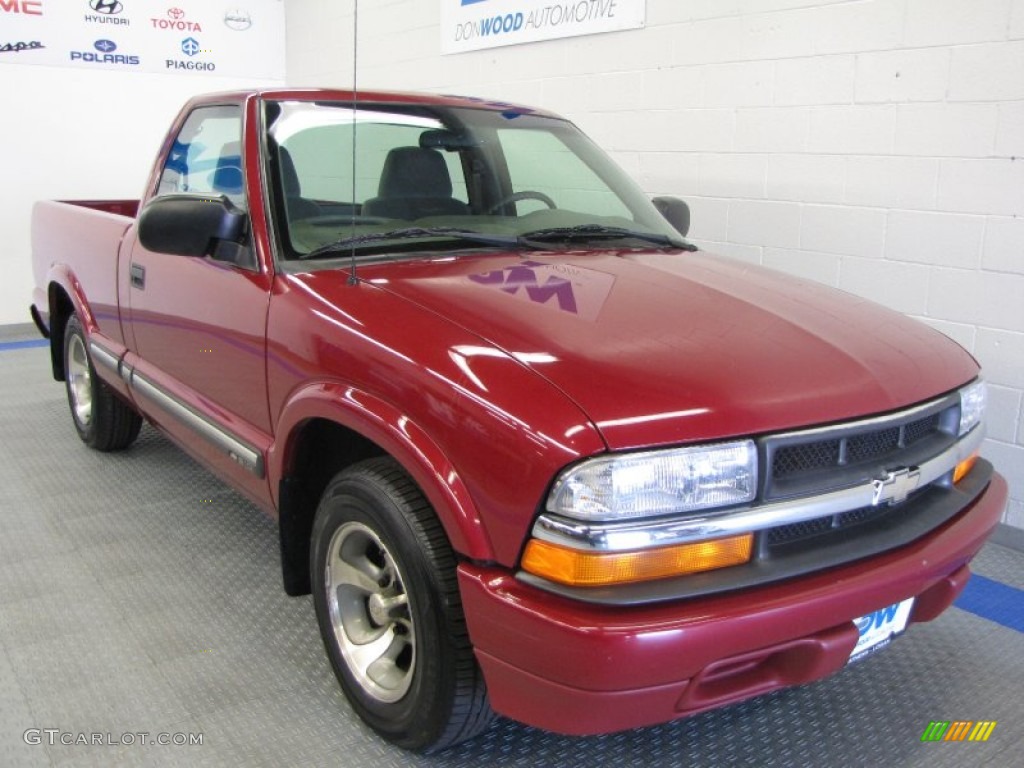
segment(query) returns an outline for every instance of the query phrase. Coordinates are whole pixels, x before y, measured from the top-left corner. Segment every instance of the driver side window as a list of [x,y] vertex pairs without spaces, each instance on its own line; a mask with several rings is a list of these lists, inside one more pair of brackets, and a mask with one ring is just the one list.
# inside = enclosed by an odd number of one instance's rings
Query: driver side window
[[244,177],[241,156],[241,112],[238,106],[199,107],[189,115],[170,150],[158,184],[157,195],[162,195],[187,192],[217,196],[224,195],[237,207],[246,209]]

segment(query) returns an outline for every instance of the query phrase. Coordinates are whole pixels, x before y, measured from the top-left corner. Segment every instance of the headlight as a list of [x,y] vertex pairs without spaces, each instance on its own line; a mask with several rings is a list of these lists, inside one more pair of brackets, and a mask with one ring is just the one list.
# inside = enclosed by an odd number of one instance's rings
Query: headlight
[[985,382],[980,379],[959,391],[961,406],[960,412],[959,437],[964,435],[983,421],[987,399],[987,388]]
[[688,512],[749,502],[755,498],[757,480],[757,452],[752,440],[642,453],[602,457],[588,460],[560,474],[548,499],[547,511],[585,521],[607,521]]

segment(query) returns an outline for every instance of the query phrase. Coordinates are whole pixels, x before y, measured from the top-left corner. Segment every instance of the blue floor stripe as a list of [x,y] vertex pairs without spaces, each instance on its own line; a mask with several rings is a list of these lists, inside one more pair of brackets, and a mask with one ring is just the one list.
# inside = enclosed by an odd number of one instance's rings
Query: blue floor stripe
[[27,348],[43,347],[49,344],[48,339],[34,339],[32,340],[5,342],[0,342],[0,352],[8,351]]
[[955,602],[955,606],[974,614],[1020,632],[1024,632],[1024,591],[973,573],[964,590]]

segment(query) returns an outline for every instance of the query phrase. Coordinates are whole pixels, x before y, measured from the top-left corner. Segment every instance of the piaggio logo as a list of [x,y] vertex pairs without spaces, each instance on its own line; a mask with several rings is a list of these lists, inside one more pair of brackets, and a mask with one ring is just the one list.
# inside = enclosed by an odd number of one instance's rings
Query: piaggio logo
[[202,28],[200,24],[186,19],[186,12],[179,8],[173,7],[166,10],[166,18],[151,18],[151,22],[154,28],[165,30],[193,32],[203,32]]
[[[165,59],[165,69],[196,71],[203,71],[210,72],[215,71],[216,67],[215,63],[210,61]],[[186,55],[190,57],[194,57],[201,53],[209,53],[210,51],[202,49],[199,41],[192,37],[187,37],[181,41],[180,46],[181,51]]]
[[920,738],[921,742],[936,742],[940,741],[955,742],[969,741],[978,742],[988,741],[997,724],[997,721],[931,721]]
[[43,8],[41,0],[0,0],[0,11],[7,13],[19,13],[24,15],[43,16]]

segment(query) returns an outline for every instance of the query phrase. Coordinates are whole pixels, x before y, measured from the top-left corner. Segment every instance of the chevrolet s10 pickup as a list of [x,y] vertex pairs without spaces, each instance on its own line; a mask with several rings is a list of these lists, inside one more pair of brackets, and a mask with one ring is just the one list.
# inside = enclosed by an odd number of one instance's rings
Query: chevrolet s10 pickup
[[50,343],[53,377],[65,382],[74,427],[85,444],[103,452],[129,447],[145,419],[278,521],[284,589],[311,596],[328,657],[352,708],[383,737],[411,750],[438,750],[481,732],[495,713],[564,734],[595,734],[661,723],[828,675],[888,644],[910,625],[934,619],[953,603],[1006,503],[1006,483],[979,454],[987,392],[973,357],[943,335],[894,312],[831,288],[699,251],[686,240],[690,210],[679,198],[650,198],[570,122],[544,111],[474,99],[397,93],[294,89],[209,95],[188,102],[167,135],[140,200],[39,202],[33,211],[34,320]]

